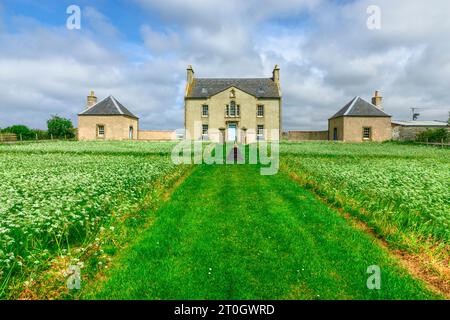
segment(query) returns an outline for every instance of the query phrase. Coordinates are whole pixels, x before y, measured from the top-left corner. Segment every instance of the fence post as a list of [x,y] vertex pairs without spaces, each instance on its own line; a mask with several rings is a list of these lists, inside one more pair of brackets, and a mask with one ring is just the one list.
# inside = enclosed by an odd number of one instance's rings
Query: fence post
[[38,141],[38,134],[36,132],[36,141]]
[[442,137],[441,142],[442,149],[444,149],[444,140]]
[[51,140],[53,140],[53,134],[51,134]]
[[22,141],[22,134],[20,134],[20,141]]

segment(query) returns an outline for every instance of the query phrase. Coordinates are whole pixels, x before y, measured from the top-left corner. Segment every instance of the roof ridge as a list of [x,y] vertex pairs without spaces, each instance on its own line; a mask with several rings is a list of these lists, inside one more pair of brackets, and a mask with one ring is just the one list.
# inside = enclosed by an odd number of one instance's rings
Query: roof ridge
[[344,114],[344,116],[347,116],[353,108],[358,100],[361,99],[360,96],[355,96],[357,97],[354,97],[353,101]]
[[119,113],[123,115],[124,113],[123,111],[119,106],[114,96],[110,95],[109,97],[110,97],[118,111],[119,111]]

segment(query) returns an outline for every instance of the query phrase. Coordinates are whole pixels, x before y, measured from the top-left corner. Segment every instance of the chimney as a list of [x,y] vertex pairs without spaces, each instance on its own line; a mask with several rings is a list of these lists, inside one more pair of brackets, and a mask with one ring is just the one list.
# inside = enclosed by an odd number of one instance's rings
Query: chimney
[[87,109],[91,108],[93,106],[97,103],[97,97],[95,95],[94,91],[91,91],[89,96],[87,96]]
[[372,99],[372,104],[374,105],[381,110],[383,110],[382,103],[382,99],[383,99],[381,95],[380,96],[379,91],[375,91],[375,94],[373,98]]
[[187,69],[187,84],[190,85],[194,79],[194,71],[192,67],[192,65],[189,65]]
[[273,72],[273,76],[272,79],[275,83],[279,84],[280,80],[280,69],[279,65],[275,65]]

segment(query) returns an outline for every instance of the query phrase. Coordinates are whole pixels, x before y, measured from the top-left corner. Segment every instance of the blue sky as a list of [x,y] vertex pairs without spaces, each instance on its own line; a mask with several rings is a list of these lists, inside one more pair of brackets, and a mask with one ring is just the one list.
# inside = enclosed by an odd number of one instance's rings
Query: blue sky
[[[69,117],[76,123],[76,114],[83,110],[87,93],[94,89],[100,98],[112,94],[141,118],[141,127],[148,129],[174,129],[183,126],[183,94],[187,64],[192,64],[198,77],[270,77],[273,65],[280,64],[283,96],[284,129],[315,130],[326,129],[328,118],[356,95],[369,99],[376,89],[383,93],[385,110],[399,120],[410,119],[411,107],[423,107],[421,119],[446,120],[450,109],[450,93],[447,88],[450,80],[450,22],[445,13],[450,12],[450,4],[446,0],[420,1],[383,0],[357,1],[295,0],[278,1],[272,0],[223,1],[207,0],[137,0],[59,1],[3,0],[0,5],[0,127],[21,123],[37,128],[45,128],[47,119],[53,114]],[[67,17],[66,8],[73,3],[81,8],[81,30],[68,30],[65,26]],[[381,30],[367,29],[367,8],[375,3],[381,10]]]

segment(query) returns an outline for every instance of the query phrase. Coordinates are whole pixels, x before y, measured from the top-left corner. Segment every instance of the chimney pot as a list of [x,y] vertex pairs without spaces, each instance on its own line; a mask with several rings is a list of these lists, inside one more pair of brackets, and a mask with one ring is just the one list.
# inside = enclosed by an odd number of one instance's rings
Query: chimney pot
[[90,92],[90,94],[87,98],[87,109],[91,108],[93,106],[97,103],[97,96],[96,98],[95,93],[92,89]]
[[375,91],[374,97],[372,99],[372,104],[374,105],[381,110],[383,110],[382,103],[383,98],[382,97],[379,93],[379,91]]

